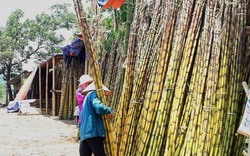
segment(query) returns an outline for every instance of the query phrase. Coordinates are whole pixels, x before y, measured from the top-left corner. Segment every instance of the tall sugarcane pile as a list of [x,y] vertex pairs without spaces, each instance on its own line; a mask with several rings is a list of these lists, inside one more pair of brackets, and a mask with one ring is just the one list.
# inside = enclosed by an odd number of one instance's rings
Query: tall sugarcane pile
[[[247,74],[250,69],[249,63],[250,57],[247,51],[243,48],[249,41],[244,39],[244,29],[249,20],[249,1],[245,0],[238,1],[212,0],[136,0],[135,7],[131,28],[124,81],[115,119],[113,125],[105,120],[105,125],[108,132],[105,148],[108,156],[137,156],[145,155],[166,156],[179,155],[183,156],[194,155],[226,156],[231,155],[241,155],[244,143],[244,137],[240,135],[235,135],[244,107],[244,98],[241,82],[250,79]],[[100,89],[102,77],[92,44],[91,37],[88,26],[81,4],[81,0],[74,0],[77,15],[82,33],[86,36],[85,44],[89,57],[91,73],[96,83],[96,87]],[[110,53],[108,62],[114,62],[115,54]],[[98,96],[106,103],[103,92],[98,92]],[[112,80],[111,76],[107,75],[106,80]]]
[[[116,155],[186,155],[241,155],[244,142],[241,136],[234,136],[240,120],[240,114],[242,107],[238,107],[243,102],[241,81],[248,79],[244,74],[247,66],[243,64],[249,57],[245,51],[240,51],[240,46],[241,33],[246,25],[248,1],[236,1],[238,2],[218,1],[193,0],[183,1],[179,0],[173,1],[168,0],[166,1],[141,1],[136,3],[136,11],[131,31],[130,47],[132,50],[136,46],[136,51],[129,51],[124,85],[120,103],[116,120],[115,119],[117,144],[119,151]],[[146,19],[151,20],[149,24]],[[138,42],[134,45],[135,39]]]

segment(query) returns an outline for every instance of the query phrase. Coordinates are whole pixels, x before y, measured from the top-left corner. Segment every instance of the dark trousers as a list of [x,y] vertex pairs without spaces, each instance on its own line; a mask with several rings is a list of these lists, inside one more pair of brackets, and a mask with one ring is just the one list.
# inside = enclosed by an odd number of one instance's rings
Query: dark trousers
[[92,154],[92,153],[96,156],[106,156],[104,150],[104,142],[103,144],[104,138],[102,137],[94,137],[92,138],[91,138],[84,140],[80,143],[79,152],[80,152],[80,156],[91,156]]

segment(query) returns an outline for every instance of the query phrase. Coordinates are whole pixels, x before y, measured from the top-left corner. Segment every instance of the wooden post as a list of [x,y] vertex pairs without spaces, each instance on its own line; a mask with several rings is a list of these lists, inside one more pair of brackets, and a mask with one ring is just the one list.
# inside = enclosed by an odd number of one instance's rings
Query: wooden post
[[52,96],[52,116],[55,116],[56,114],[56,103],[54,102],[56,102],[55,98],[56,94],[55,96],[56,93],[54,92],[55,88],[55,58],[53,55],[52,60],[52,75],[53,73],[52,78],[52,91],[53,89]]
[[[242,82],[243,87],[245,91],[248,98],[249,100],[250,98],[250,91],[248,86],[246,82],[244,82],[246,81]],[[250,156],[250,138],[248,138],[248,149],[247,156]]]
[[45,94],[46,98],[46,115],[48,115],[48,80],[49,68],[49,64],[50,63],[46,62],[46,90]]
[[41,74],[41,66],[39,66],[39,103],[41,113],[42,111],[42,96],[41,89],[42,91],[41,86],[41,80],[42,82],[41,77],[42,79]]

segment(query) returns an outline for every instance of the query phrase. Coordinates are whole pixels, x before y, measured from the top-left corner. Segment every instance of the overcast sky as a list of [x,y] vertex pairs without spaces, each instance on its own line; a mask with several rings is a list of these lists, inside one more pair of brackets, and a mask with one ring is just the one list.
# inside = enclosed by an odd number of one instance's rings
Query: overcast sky
[[[75,13],[75,11],[73,5],[73,0],[0,0],[1,4],[0,5],[0,27],[5,26],[7,20],[11,13],[17,9],[22,9],[24,12],[24,21],[26,18],[33,19],[34,19],[36,15],[41,13],[42,12],[49,12],[49,8],[53,5],[56,4],[60,4],[67,3],[71,4],[70,8],[69,9],[70,11]],[[87,0],[82,0],[83,4],[83,6],[87,6],[89,5],[89,1],[87,4]],[[65,34],[66,35],[62,34],[65,36],[66,40],[68,36],[72,34],[68,32],[64,32]]]
[[67,3],[71,4],[70,11],[74,12],[73,4],[73,0],[0,0],[1,1],[0,10],[0,26],[1,26],[5,25],[6,21],[11,13],[13,11],[17,9],[21,9],[24,11],[25,15],[25,17],[29,18],[33,18],[38,14],[44,11],[46,12],[49,11],[49,7],[50,7],[55,4],[60,4]]

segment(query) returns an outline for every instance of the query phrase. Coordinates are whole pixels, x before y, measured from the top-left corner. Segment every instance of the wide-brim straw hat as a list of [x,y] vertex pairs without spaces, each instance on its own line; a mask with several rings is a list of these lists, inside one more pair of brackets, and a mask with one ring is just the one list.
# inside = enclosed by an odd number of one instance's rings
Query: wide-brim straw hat
[[88,92],[93,91],[104,90],[104,94],[107,95],[113,94],[112,93],[106,86],[102,85],[102,88],[98,89],[95,88],[94,82],[93,82],[85,88],[81,93],[84,95],[86,95]]
[[120,6],[124,4],[126,0],[108,0],[108,2],[102,7],[105,9],[106,9],[112,6],[113,7],[115,8],[113,9],[118,9]]
[[78,87],[79,87],[84,84],[87,83],[93,82],[93,78],[89,75],[85,74],[86,75],[82,75],[79,80],[79,84]]

